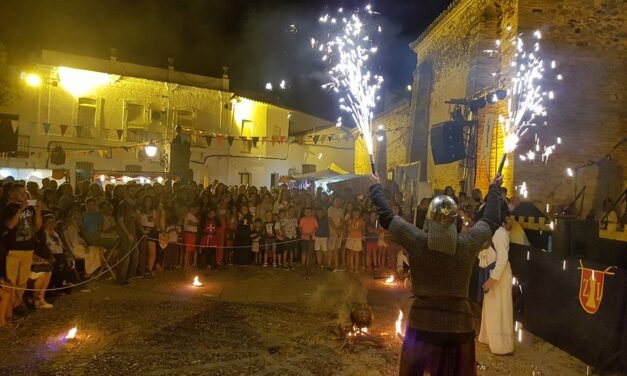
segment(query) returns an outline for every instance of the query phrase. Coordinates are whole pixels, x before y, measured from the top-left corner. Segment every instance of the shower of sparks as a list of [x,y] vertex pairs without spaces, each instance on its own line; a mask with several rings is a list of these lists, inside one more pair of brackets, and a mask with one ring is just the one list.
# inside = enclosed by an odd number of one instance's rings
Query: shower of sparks
[[268,82],[267,84],[266,82],[265,89],[271,91],[273,90],[273,86],[272,83]]
[[[317,49],[322,56],[321,60],[329,65],[328,74],[330,81],[321,87],[331,90],[339,95],[339,108],[343,111],[349,113],[362,135],[369,154],[373,155],[373,131],[372,127],[373,111],[378,99],[377,92],[381,87],[383,80],[382,76],[371,73],[367,66],[371,56],[377,53],[378,49],[371,36],[381,32],[381,27],[371,22],[373,15],[377,14],[369,4],[362,10],[357,10],[350,16],[346,15],[340,8],[335,18],[327,13],[318,19],[327,29],[323,40],[311,39],[312,48]],[[342,124],[340,119],[337,124]]]
[[[508,88],[508,117],[499,116],[499,123],[504,135],[504,153],[510,153],[517,149],[519,142],[531,128],[540,125],[548,125],[545,121],[538,120],[547,116],[547,109],[545,105],[545,99],[553,100],[555,96],[554,91],[543,91],[542,86],[545,74],[545,63],[538,53],[540,49],[539,41],[543,35],[536,30],[533,34],[534,39],[533,52],[526,51],[524,42],[520,36],[516,36],[510,41],[516,51],[509,66],[516,69],[514,76],[505,83]],[[549,156],[556,150],[556,145],[541,146],[536,133],[535,150],[531,150],[520,156],[520,160],[534,161],[536,153],[541,155],[541,161],[547,163]],[[491,55],[497,53],[499,48],[503,48],[504,43],[500,40],[496,40],[496,50],[485,50]],[[550,69],[556,69],[557,65],[555,61],[550,61]],[[559,80],[563,79],[562,74],[552,75]]]
[[281,80],[280,84],[279,85],[280,88],[284,90],[286,87],[286,82],[285,80]]
[[527,187],[526,182],[521,182],[523,183],[519,186],[517,186],[517,188],[520,194],[526,199],[528,196],[528,191]]

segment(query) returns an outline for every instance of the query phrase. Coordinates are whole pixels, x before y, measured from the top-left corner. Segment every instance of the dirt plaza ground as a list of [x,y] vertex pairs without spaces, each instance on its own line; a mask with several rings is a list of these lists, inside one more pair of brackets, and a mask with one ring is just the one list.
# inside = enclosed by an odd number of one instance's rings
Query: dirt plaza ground
[[[152,280],[137,279],[122,288],[109,281],[98,281],[89,285],[90,292],[76,292],[56,298],[54,309],[34,312],[20,321],[17,329],[0,329],[0,375],[392,375],[397,374],[401,341],[394,332],[399,309],[408,310],[411,293],[399,285],[386,285],[382,279],[374,279],[372,275],[314,270],[249,267],[231,267],[219,270],[198,272],[165,271]],[[479,375],[586,375],[586,365],[526,331],[513,356],[492,356],[484,345],[477,345],[477,359],[480,365]],[[355,304],[367,302],[375,314],[370,332],[377,341],[356,341],[340,338],[338,325],[348,325],[350,308]],[[74,340],[64,340],[64,334],[75,325],[79,329]],[[196,274],[203,283],[203,287],[194,287],[190,284]]]

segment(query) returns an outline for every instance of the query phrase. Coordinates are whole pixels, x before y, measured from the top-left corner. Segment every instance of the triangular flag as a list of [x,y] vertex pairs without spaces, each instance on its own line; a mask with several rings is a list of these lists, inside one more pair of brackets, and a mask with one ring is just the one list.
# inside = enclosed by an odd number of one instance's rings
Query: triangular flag
[[62,124],[60,126],[61,134],[63,137],[66,132],[68,127],[68,125]]
[[233,142],[235,137],[233,136],[229,136],[228,135],[227,140],[229,144],[229,146],[232,146]]
[[272,142],[273,147],[277,141],[277,137],[276,136],[272,136],[271,140]]
[[216,135],[216,140],[219,147],[222,143],[224,138],[222,135],[218,135],[217,137]]
[[320,136],[319,135],[315,135],[314,134],[313,139],[314,144],[317,144],[320,138]]
[[282,144],[284,143],[287,137],[288,136],[279,136],[279,143]]
[[242,142],[244,142],[248,141],[248,138],[245,136],[241,136],[239,137]]
[[46,136],[47,135],[48,135],[50,128],[50,123],[43,123],[42,126],[43,124],[43,128]]
[[267,137],[262,137],[261,140],[262,145],[266,145],[265,144],[267,140]]
[[259,141],[259,137],[252,137],[253,146],[256,148]]
[[77,136],[80,137],[81,137],[82,132],[83,128],[82,126],[75,126]]
[[11,120],[11,123],[13,131],[16,135],[18,132],[19,126],[19,122],[16,120]]
[[205,137],[206,141],[209,148],[211,145],[213,140],[213,136],[209,135],[208,135],[206,136]]
[[120,139],[121,141],[124,131],[123,129],[118,129],[116,130],[119,141]]

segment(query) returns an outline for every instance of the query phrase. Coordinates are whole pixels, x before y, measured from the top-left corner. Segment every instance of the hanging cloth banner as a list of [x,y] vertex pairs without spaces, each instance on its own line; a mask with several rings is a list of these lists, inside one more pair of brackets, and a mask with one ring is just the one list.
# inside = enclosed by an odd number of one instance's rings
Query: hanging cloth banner
[[233,142],[235,138],[234,136],[229,136],[228,135],[227,140],[229,144],[229,146],[232,146]]
[[69,125],[62,124],[60,125],[61,135],[64,136],[67,130],[68,126]]
[[256,148],[259,141],[259,137],[252,137],[253,146]]
[[116,130],[119,141],[120,139],[121,141],[124,131],[123,129],[119,129],[117,130]]
[[221,145],[224,139],[225,138],[221,135],[217,135],[219,136],[216,136],[216,141],[219,147]]
[[317,144],[320,139],[320,136],[319,135],[315,135],[314,137],[313,135],[313,140],[314,144]]
[[48,135],[50,128],[50,123],[43,123],[43,128],[45,135]]
[[206,142],[209,148],[211,145],[213,140],[213,136],[207,135],[206,137],[205,135]]

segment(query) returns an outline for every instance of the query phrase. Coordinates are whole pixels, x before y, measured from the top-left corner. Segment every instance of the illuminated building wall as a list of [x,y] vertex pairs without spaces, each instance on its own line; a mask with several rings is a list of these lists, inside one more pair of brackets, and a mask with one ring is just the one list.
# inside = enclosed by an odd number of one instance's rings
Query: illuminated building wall
[[[169,154],[168,142],[173,138],[176,124],[191,132],[192,150],[190,167],[194,172],[194,180],[205,184],[216,179],[229,184],[239,184],[245,173],[251,184],[270,185],[270,174],[287,175],[290,169],[302,170],[302,150],[291,152],[287,140],[290,129],[289,113],[297,119],[300,127],[312,127],[326,125],[328,121],[266,103],[239,96],[228,89],[228,76],[213,78],[178,72],[173,69],[164,69],[119,62],[44,51],[40,62],[36,66],[22,69],[26,72],[22,96],[0,108],[0,112],[20,115],[19,130],[22,153],[20,158],[0,158],[0,167],[33,168],[61,168],[69,170],[72,181],[84,178],[87,167],[101,171],[125,171],[164,172],[158,158],[146,158],[142,145],[154,140],[159,147],[158,156]],[[68,152],[65,165],[52,165],[48,159],[48,146],[60,145]],[[285,136],[285,143],[259,142],[255,148],[251,141],[243,142],[237,136],[260,137]],[[205,135],[231,135],[237,137],[230,147],[225,136],[221,143],[214,137],[209,147]],[[104,147],[112,147],[112,153],[89,152]]]

